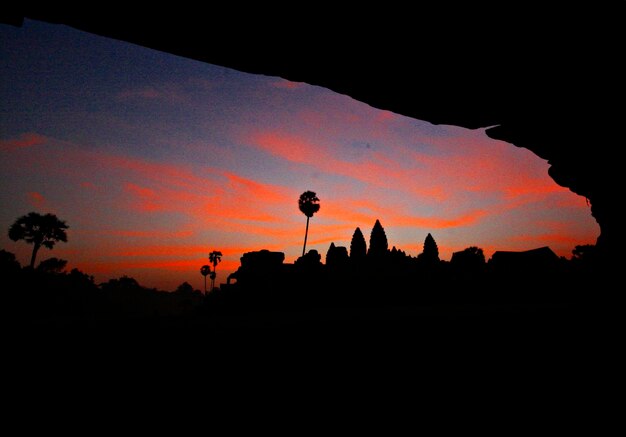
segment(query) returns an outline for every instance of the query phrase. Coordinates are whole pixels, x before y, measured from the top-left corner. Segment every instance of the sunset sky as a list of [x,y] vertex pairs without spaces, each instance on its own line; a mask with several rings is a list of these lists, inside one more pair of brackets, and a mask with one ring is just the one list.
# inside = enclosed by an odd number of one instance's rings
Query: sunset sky
[[390,244],[414,256],[421,252],[424,239],[430,231],[438,244],[441,258],[448,260],[453,252],[477,244],[489,258],[495,250],[524,250],[548,245],[559,255],[569,257],[576,244],[593,244],[600,231],[584,199],[555,184],[547,174],[548,164],[527,150],[487,138],[484,131],[432,124],[380,110],[319,87],[225,69],[55,25],[26,21],[22,28],[0,25],[0,247],[16,254],[23,265],[27,264],[32,246],[8,240],[7,229],[16,218],[31,211],[55,213],[69,224],[69,242],[39,251],[39,260],[54,256],[69,260],[69,264],[95,276],[98,282],[128,274],[144,285],[172,291],[185,280],[200,290],[203,286],[199,270],[213,249],[224,253],[216,283],[225,282],[244,252],[265,249],[285,252],[287,263],[301,255],[306,219],[296,206],[299,195],[308,189],[317,193],[322,208],[311,220],[308,247],[325,255],[331,242],[348,247],[354,229],[360,226],[367,240],[376,218],[382,222]]

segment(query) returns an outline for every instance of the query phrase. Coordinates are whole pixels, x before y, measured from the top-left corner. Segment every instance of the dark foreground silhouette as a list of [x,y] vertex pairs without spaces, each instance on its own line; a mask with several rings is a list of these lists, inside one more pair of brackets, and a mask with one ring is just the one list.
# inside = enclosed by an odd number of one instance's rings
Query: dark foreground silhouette
[[[610,349],[616,332],[612,308],[605,299],[612,285],[599,279],[610,277],[611,270],[593,246],[576,246],[570,260],[558,257],[547,247],[521,252],[496,252],[487,263],[481,249],[473,246],[453,254],[450,262],[440,260],[437,244],[431,233],[425,237],[422,253],[414,257],[389,245],[383,225],[377,220],[371,231],[368,245],[360,228],[355,229],[349,249],[331,243],[324,261],[316,250],[310,250],[293,263],[285,263],[285,254],[263,250],[242,254],[240,268],[229,276],[227,283],[204,294],[185,282],[172,292],[144,288],[133,278],[123,277],[96,284],[93,277],[76,269],[66,271],[66,261],[56,258],[45,259],[35,268],[21,266],[12,253],[0,250],[0,276],[4,284],[0,314],[7,327],[10,355],[34,364],[44,355],[48,365],[58,359],[70,370],[87,355],[95,358],[97,368],[108,361],[147,359],[147,367],[168,360],[189,363],[219,362],[243,355],[241,362],[257,365],[268,357],[293,359],[296,352],[339,361],[383,360],[392,367],[417,353],[420,363],[455,363],[479,357],[502,360],[502,356],[531,357],[570,366],[572,353],[595,357]],[[222,252],[212,251],[208,264],[200,268],[201,275],[213,279]]]
[[[526,270],[538,260],[552,259],[546,249],[524,254],[505,253],[499,262],[485,263],[476,247],[460,252],[449,263],[433,260],[434,248],[429,242],[422,257],[412,258],[393,248],[377,258],[376,252],[352,259],[345,248],[331,246],[324,265],[319,254],[312,250],[293,264],[285,264],[283,253],[264,251],[243,254],[242,265],[230,282],[205,295],[183,282],[174,293],[146,289],[127,276],[97,285],[89,275],[76,270],[62,272],[62,260],[43,262],[36,269],[22,268],[8,252],[0,251],[0,272],[5,284],[1,314],[6,327],[3,347],[13,375],[43,388],[55,380],[67,391],[68,384],[92,385],[94,380],[126,390],[141,382],[155,391],[169,384],[190,388],[205,385],[213,396],[218,385],[230,392],[237,387],[247,389],[268,383],[264,391],[291,386],[300,396],[313,388],[328,390],[354,383],[351,394],[417,385],[422,395],[427,384],[437,393],[476,384],[471,390],[484,393],[487,385],[498,387],[509,397],[533,386],[532,391],[558,388],[559,396],[583,390],[590,371],[596,382],[615,361],[610,355],[616,350],[617,324],[608,304],[598,299],[604,285],[597,282],[592,248],[578,248],[573,260],[556,259],[556,270]],[[525,259],[519,266],[508,264],[507,259]]]
[[429,233],[425,240],[423,252],[415,258],[396,248],[389,250],[384,230],[378,220],[371,232],[369,250],[359,229],[355,230],[350,250],[330,244],[324,264],[317,250],[311,250],[292,264],[286,263],[284,253],[264,250],[243,254],[240,269],[229,276],[227,283],[205,294],[185,282],[172,292],[144,288],[134,278],[122,277],[97,285],[91,276],[76,269],[64,271],[66,261],[53,258],[42,261],[36,269],[20,266],[12,253],[0,251],[0,272],[5,284],[3,318],[19,325],[140,323],[163,325],[189,323],[212,327],[247,328],[310,325],[316,322],[355,324],[384,322],[413,323],[422,318],[460,319],[477,316],[483,318],[555,317],[589,309],[591,303],[601,301],[606,285],[597,280],[603,265],[596,260],[594,246],[576,246],[571,260],[558,257],[547,247],[521,252],[496,252],[487,263],[481,249],[473,246],[454,254],[449,262],[440,260],[435,240]]

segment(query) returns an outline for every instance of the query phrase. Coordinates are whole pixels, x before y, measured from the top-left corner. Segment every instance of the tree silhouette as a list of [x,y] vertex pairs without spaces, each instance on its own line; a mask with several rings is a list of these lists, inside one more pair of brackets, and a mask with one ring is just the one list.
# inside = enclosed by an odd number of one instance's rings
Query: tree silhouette
[[577,245],[572,251],[572,260],[585,262],[593,259],[596,255],[596,249],[595,245]]
[[211,273],[210,266],[208,265],[203,265],[200,270],[201,275],[204,277],[204,291],[205,295],[207,293],[206,282],[206,277]]
[[358,226],[353,234],[350,246],[350,258],[354,260],[360,260],[364,259],[367,253],[367,249],[365,239],[362,232]]
[[307,221],[304,242],[302,256],[305,256],[307,238],[308,236],[309,220],[315,213],[319,211],[320,207],[319,203],[320,201],[315,192],[309,191],[305,191],[300,197],[298,202],[299,208],[302,213],[306,215]]
[[386,235],[384,229],[381,224],[379,220],[377,219],[373,228],[370,235],[370,241],[368,255],[373,256],[384,256],[388,251],[388,243]]
[[434,239],[429,232],[425,239],[423,247],[423,252],[417,258],[427,262],[438,262],[440,261],[439,257],[438,248],[436,243]]
[[212,281],[211,290],[213,291],[215,287],[216,269],[217,265],[221,262],[222,253],[221,251],[217,251],[213,250],[209,255],[209,260],[212,265],[213,263],[213,270],[210,274],[211,280]]
[[187,295],[192,295],[194,291],[192,286],[187,282],[183,282],[183,283],[179,285],[175,291],[177,293]]
[[67,242],[67,237],[66,230],[70,227],[63,221],[58,219],[56,215],[50,213],[43,215],[32,212],[27,215],[20,217],[13,223],[9,229],[9,238],[14,241],[23,240],[30,244],[34,245],[30,263],[30,267],[34,269],[37,253],[42,246],[47,248],[52,249],[57,241]]

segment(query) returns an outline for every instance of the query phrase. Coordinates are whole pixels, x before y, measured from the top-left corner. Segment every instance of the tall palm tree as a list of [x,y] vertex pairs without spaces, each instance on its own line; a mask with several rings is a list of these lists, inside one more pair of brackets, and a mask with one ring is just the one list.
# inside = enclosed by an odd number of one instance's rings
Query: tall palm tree
[[213,263],[213,272],[211,272],[211,276],[212,283],[211,290],[213,291],[215,287],[214,285],[216,276],[216,267],[221,261],[222,254],[221,251],[217,251],[213,250],[209,255],[209,260],[212,265]]
[[203,265],[200,270],[201,275],[204,277],[204,291],[205,295],[207,293],[206,280],[207,274],[208,276],[211,272],[210,266],[208,265]]
[[66,231],[69,227],[65,222],[61,220],[55,215],[50,213],[43,215],[33,212],[19,218],[10,226],[8,235],[10,239],[14,241],[23,240],[30,244],[34,245],[30,263],[30,267],[34,268],[37,253],[42,246],[52,249],[57,241],[67,242],[67,236]]
[[315,192],[309,191],[305,191],[300,197],[298,202],[299,208],[302,213],[306,215],[307,219],[306,229],[302,255],[303,256],[305,255],[306,245],[308,234],[309,220],[315,213],[319,211],[320,207],[319,203],[320,201]]

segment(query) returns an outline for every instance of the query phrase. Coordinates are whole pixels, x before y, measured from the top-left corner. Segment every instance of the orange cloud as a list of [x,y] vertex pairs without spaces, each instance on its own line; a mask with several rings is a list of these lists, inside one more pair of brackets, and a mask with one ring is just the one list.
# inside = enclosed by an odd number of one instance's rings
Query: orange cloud
[[131,237],[146,238],[150,239],[167,237],[174,238],[180,238],[189,237],[193,235],[193,231],[188,230],[182,231],[151,231],[129,230],[113,230],[111,231],[106,231],[107,234],[125,237]]
[[404,226],[419,227],[433,229],[440,229],[466,226],[476,224],[479,220],[487,215],[487,211],[477,210],[466,214],[452,218],[447,219],[445,218],[417,217],[398,215],[392,215],[389,221],[392,226]]
[[[416,180],[419,173],[419,168],[408,168],[406,163],[399,164],[384,153],[372,152],[370,159],[353,162],[334,157],[331,149],[319,144],[314,144],[297,137],[275,132],[262,132],[251,136],[249,142],[270,154],[292,162],[310,165],[325,172],[349,177],[374,186],[413,193],[418,196],[440,200],[444,200],[447,196],[442,186],[432,186],[424,187],[416,184]],[[415,159],[414,153],[409,159]]]
[[544,243],[565,243],[571,245],[572,249],[576,245],[581,244],[580,238],[568,235],[558,234],[542,234],[538,235],[520,235],[511,237],[511,241],[521,242]]
[[505,144],[492,144],[493,140],[472,138],[459,140],[458,149],[464,153],[450,153],[445,156],[427,155],[405,146],[395,144],[386,148],[385,152],[371,151],[366,158],[349,161],[336,157],[333,149],[322,144],[314,144],[299,137],[268,131],[254,134],[247,141],[266,152],[291,162],[309,165],[321,171],[348,177],[376,187],[409,193],[420,198],[438,202],[453,201],[464,191],[492,193],[502,193],[504,202],[522,198],[527,202],[544,199],[548,195],[569,191],[550,180],[543,168],[538,171],[537,158],[529,152],[523,155],[522,161],[511,162],[511,157],[499,149],[512,146]]
[[230,172],[224,172],[234,190],[238,192],[239,195],[242,195],[256,199],[260,202],[266,203],[266,202],[282,204],[288,201],[292,201],[290,192],[289,194],[283,187],[268,184],[264,184],[248,179],[242,177]]
[[342,200],[340,201],[330,201],[325,207],[325,215],[332,219],[354,223],[362,223],[358,226],[369,225],[373,225],[376,219],[380,219],[390,226],[402,226],[417,227],[433,229],[439,229],[466,226],[476,224],[481,219],[488,215],[488,212],[484,210],[475,210],[461,215],[448,218],[444,217],[421,217],[413,215],[394,209],[386,209],[368,201],[356,201]]
[[134,196],[136,200],[131,206],[141,211],[152,212],[162,210],[164,209],[164,205],[160,201],[155,191],[151,189],[143,187],[130,183],[126,183],[124,188]]
[[[214,248],[223,252],[223,261],[218,267],[219,282],[239,266],[239,258],[246,252],[264,248],[285,252],[289,263],[299,256],[304,236],[305,218],[296,209],[297,192],[291,188],[262,182],[222,169],[150,161],[81,148],[54,140],[44,156],[24,152],[10,155],[24,167],[32,163],[55,176],[70,178],[75,188],[85,187],[81,195],[103,195],[107,193],[121,193],[121,198],[105,198],[116,214],[134,213],[144,224],[132,230],[134,220],[109,225],[125,228],[90,232],[73,226],[72,243],[86,241],[81,255],[87,273],[127,272],[136,274],[141,283],[151,284],[150,269],[159,270],[159,276],[171,272],[186,272],[171,277],[201,277],[197,271],[202,264],[208,264],[208,253]],[[480,224],[490,214],[498,214],[537,200],[559,201],[573,196],[568,190],[551,183],[540,167],[511,162],[509,157],[492,152],[457,154],[451,149],[446,159],[421,153],[400,144],[387,147],[384,153],[374,147],[352,161],[347,160],[330,146],[320,145],[281,133],[265,132],[252,137],[257,148],[290,161],[309,165],[321,171],[348,177],[368,185],[359,196],[352,198],[333,193],[322,199],[322,210],[312,221],[307,248],[314,248],[324,255],[329,243],[348,245],[354,229],[359,225],[366,235],[376,219],[380,219],[388,232],[403,226],[402,233],[408,234],[407,228],[448,229]],[[477,242],[487,255],[490,248],[519,250],[548,244],[558,253],[569,254],[574,245],[586,243],[564,237],[569,234],[581,235],[581,229],[552,228],[542,225],[539,236],[523,236],[515,242],[499,235],[489,241]],[[452,251],[465,249],[446,240],[443,231],[439,243],[441,259],[448,259]],[[421,252],[421,243],[406,246],[402,241],[389,242],[415,256]],[[463,198],[468,192],[473,196],[485,195],[491,202],[483,208],[472,199],[464,205]],[[34,190],[28,194],[31,201],[46,200]],[[479,141],[467,145],[468,150],[479,149]],[[420,207],[425,200],[431,201],[427,207],[413,209],[410,205]],[[382,199],[373,197],[387,192],[391,195]],[[89,248],[88,242],[95,242],[94,249]],[[596,236],[591,234],[589,242],[593,243]],[[177,225],[168,220],[175,216]],[[580,208],[587,208],[582,198]],[[237,246],[225,244],[234,241]]]
[[170,257],[174,256],[179,257],[185,257],[201,255],[206,253],[208,258],[208,250],[206,246],[197,245],[193,246],[183,245],[174,245],[168,246],[158,245],[144,245],[136,247],[122,249],[113,254],[116,256],[125,257]]

